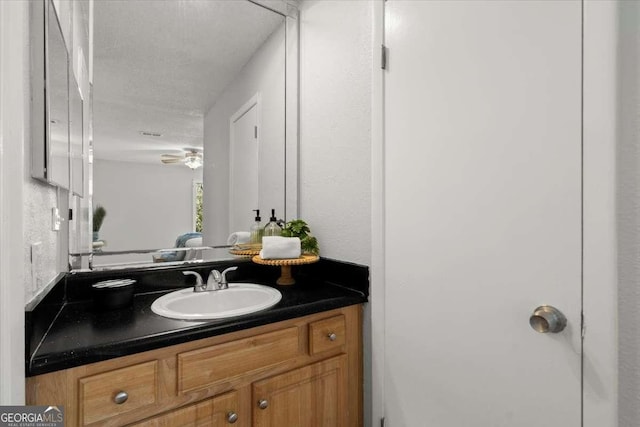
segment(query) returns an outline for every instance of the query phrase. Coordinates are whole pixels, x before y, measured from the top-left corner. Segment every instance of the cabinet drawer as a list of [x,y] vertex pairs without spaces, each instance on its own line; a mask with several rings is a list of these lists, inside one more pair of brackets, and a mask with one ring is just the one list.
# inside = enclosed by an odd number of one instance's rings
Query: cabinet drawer
[[[178,426],[183,427],[220,427],[227,426],[234,423],[239,420],[240,414],[238,392],[234,391],[188,406],[170,411],[162,415],[148,419],[144,421],[130,425],[129,427],[174,427]],[[240,425],[246,425],[245,420],[240,420]]]
[[300,352],[298,327],[292,327],[281,330],[227,343],[178,354],[178,392],[183,393],[212,385],[220,381],[247,374],[259,369],[264,369],[296,357]]
[[[79,396],[80,418],[83,425],[87,425],[147,406],[157,404],[157,361],[151,361],[96,375],[79,379]],[[127,397],[122,403],[116,403],[116,395],[122,392],[126,393]]]
[[309,352],[312,356],[326,351],[339,349],[344,347],[346,335],[345,316],[341,315],[313,322],[309,324]]

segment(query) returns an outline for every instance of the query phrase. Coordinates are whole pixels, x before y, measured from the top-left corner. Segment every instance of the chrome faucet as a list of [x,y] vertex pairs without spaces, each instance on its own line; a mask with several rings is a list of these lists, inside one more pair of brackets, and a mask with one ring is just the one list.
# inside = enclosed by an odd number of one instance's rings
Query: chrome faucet
[[192,275],[196,277],[196,283],[194,287],[194,292],[216,291],[219,290],[228,289],[228,283],[226,277],[226,273],[237,269],[237,266],[226,268],[221,274],[218,270],[213,270],[210,272],[206,283],[204,283],[202,277],[199,273],[192,271],[186,271],[182,273],[185,275]]
[[206,291],[212,291],[219,290],[220,288],[221,276],[220,272],[216,270],[212,270],[209,274],[207,281]]
[[199,273],[192,271],[184,271],[182,274],[186,276],[191,275],[195,276],[196,280],[196,283],[194,287],[194,292],[202,292],[206,290],[207,284],[204,284],[203,281],[202,277]]

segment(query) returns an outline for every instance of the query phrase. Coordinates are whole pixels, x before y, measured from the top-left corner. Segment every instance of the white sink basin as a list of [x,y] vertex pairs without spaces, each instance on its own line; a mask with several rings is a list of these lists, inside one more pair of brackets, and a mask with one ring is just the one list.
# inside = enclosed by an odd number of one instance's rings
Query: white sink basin
[[229,288],[224,290],[201,292],[194,292],[192,288],[183,289],[161,296],[153,302],[151,308],[154,313],[162,316],[176,319],[199,320],[219,319],[253,313],[271,307],[280,301],[282,295],[278,290],[267,286],[249,283],[229,283]]

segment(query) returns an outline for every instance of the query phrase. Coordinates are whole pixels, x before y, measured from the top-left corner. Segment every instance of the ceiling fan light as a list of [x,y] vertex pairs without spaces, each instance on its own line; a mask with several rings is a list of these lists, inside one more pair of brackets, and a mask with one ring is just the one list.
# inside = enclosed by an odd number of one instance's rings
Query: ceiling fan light
[[185,159],[185,165],[194,170],[202,166],[203,162],[201,157],[199,156],[190,156]]

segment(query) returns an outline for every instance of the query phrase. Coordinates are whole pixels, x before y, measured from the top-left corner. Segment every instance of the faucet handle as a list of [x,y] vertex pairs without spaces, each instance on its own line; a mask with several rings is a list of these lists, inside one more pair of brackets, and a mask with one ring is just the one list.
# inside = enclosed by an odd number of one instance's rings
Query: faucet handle
[[199,292],[204,291],[206,286],[203,282],[202,276],[198,273],[194,271],[184,271],[183,274],[184,276],[192,275],[196,277],[196,283],[194,287],[194,292]]
[[234,267],[230,267],[224,270],[221,275],[221,279],[220,284],[223,285],[227,285],[228,281],[227,283],[226,274],[227,272],[237,270],[238,267],[236,266],[232,266]]
[[207,289],[215,289],[215,288],[221,281],[221,273],[217,270],[213,269],[209,274],[207,282]]

